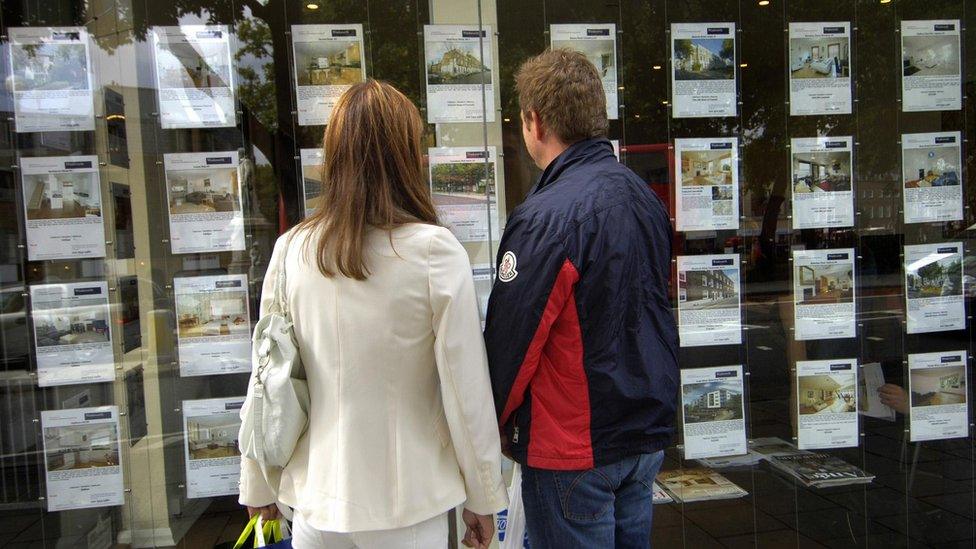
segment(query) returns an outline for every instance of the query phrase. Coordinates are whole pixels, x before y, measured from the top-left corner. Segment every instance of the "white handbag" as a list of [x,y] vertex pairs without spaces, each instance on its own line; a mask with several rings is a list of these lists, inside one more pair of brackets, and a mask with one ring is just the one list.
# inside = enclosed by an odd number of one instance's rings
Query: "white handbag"
[[256,325],[252,338],[252,374],[240,416],[242,421],[238,438],[242,455],[257,462],[268,480],[275,477],[290,460],[299,439],[307,428],[309,403],[308,387],[285,295],[286,276],[285,269],[289,238],[279,259],[272,303]]

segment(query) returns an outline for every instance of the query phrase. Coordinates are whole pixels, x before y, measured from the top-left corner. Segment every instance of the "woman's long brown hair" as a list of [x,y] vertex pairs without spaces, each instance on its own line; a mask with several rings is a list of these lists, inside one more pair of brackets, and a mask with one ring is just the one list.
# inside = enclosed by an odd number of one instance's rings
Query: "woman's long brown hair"
[[300,223],[298,228],[317,232],[319,236],[316,253],[318,269],[327,277],[340,275],[364,281],[369,275],[364,249],[366,232],[372,227],[388,230],[407,223],[438,224],[437,215],[432,200],[423,163],[422,148],[423,122],[415,105],[397,89],[386,83],[371,79],[354,85],[340,97],[332,112],[324,137],[324,160],[322,193],[317,200],[314,214]]

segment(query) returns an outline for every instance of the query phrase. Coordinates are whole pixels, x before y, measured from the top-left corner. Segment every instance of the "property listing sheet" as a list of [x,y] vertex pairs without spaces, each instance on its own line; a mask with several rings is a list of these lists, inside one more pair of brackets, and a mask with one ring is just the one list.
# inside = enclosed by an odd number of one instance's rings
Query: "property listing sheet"
[[957,351],[909,354],[908,359],[909,368],[910,418],[910,438],[911,442],[967,437],[969,433],[969,425],[967,375],[967,350]]
[[694,459],[747,454],[748,449],[744,418],[744,394],[743,369],[741,365],[715,367],[681,369],[683,435],[685,459]]
[[103,281],[36,285],[30,286],[31,310],[35,342],[38,385],[42,387],[111,381],[115,379],[114,359],[107,283]]
[[619,119],[618,87],[616,45],[616,24],[552,24],[550,28],[550,45],[552,49],[567,48],[584,54],[595,66],[601,77],[606,98],[607,116],[610,120]]
[[316,207],[316,203],[319,199],[322,189],[322,181],[324,164],[323,149],[319,148],[304,148],[300,150],[300,159],[302,174],[302,187],[304,210],[305,218],[314,214]]
[[339,97],[354,84],[365,81],[365,65],[363,61],[363,28],[361,24],[313,24],[309,25],[291,25],[298,124],[302,126],[328,124],[331,113]]
[[740,275],[739,256],[734,254],[721,255],[677,256],[679,338],[681,347],[734,344],[741,344]]
[[855,252],[853,248],[843,249],[811,250],[795,250],[793,254],[794,276],[794,293],[795,339],[800,340],[843,338],[855,337],[855,275],[854,264]]
[[173,254],[244,250],[244,219],[242,209],[239,156],[237,151],[206,153],[173,153],[164,155],[164,163],[169,212],[171,249]]
[[105,256],[105,239],[98,157],[92,155],[86,156],[52,157],[25,157],[20,159],[27,235],[28,256],[31,261],[58,259],[96,258]]
[[245,396],[196,400],[184,400],[182,404],[187,498],[200,498],[237,494],[240,471],[240,453],[237,441],[241,423],[240,412]]
[[850,447],[858,446],[857,360],[853,358],[843,359],[800,361],[796,363],[797,386],[798,448],[803,449]]
[[7,30],[11,63],[9,85],[12,92],[15,128],[18,133],[61,131],[94,131],[94,106],[89,33],[84,27],[12,27]]
[[672,108],[674,118],[697,117],[714,117],[737,116],[736,78],[736,32],[734,23],[676,23],[671,25],[672,57]]
[[677,231],[695,231],[739,229],[739,196],[738,139],[734,137],[721,138],[704,138],[674,139],[675,163],[679,173],[679,183],[676,195]]
[[961,160],[961,132],[939,132],[933,133],[902,134],[902,155],[904,215],[904,223],[941,222],[963,219],[963,196],[962,185],[963,179]]
[[933,244],[909,245],[904,246],[907,333],[919,333],[965,329],[965,316],[963,266],[963,242],[950,242]]
[[427,120],[431,123],[476,122],[495,122],[492,31],[490,26],[436,25],[425,25],[424,29],[427,96]]
[[429,148],[430,184],[434,202],[442,222],[450,229],[460,242],[479,242],[488,240],[490,230],[491,240],[497,241],[500,233],[496,191],[497,171],[496,150],[492,147],[481,147]]
[[190,376],[251,372],[251,350],[249,304],[247,275],[242,274],[174,278],[173,284],[178,325],[178,340],[180,375],[185,377]]
[[98,407],[42,411],[41,416],[48,511],[56,511],[124,505],[123,473],[120,463],[119,411],[117,406],[102,406]]
[[790,22],[789,27],[790,82],[790,115],[814,115],[847,114],[852,113],[850,29],[850,22]]
[[841,137],[793,138],[791,142],[792,172],[792,212],[794,229],[854,227],[854,217],[852,167],[852,136]]
[[158,26],[152,28],[152,39],[155,62],[160,124],[163,129],[222,127],[236,126],[236,119],[234,71],[231,57],[230,34],[227,25],[183,25],[179,26]]
[[910,20],[901,22],[902,68],[902,107],[905,112],[922,111],[961,110],[961,82],[960,20]]
[[472,272],[481,320],[483,327],[486,318],[488,303],[493,285],[494,281],[494,268],[492,264],[487,263],[472,264]]

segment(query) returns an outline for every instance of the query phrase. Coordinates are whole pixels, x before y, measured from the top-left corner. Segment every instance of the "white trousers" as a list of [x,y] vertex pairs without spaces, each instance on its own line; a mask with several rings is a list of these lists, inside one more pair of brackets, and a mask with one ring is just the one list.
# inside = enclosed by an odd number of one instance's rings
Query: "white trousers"
[[344,533],[335,533],[315,529],[306,523],[300,513],[296,511],[292,528],[292,544],[294,549],[447,549],[449,535],[448,517],[446,513],[412,526],[397,529]]

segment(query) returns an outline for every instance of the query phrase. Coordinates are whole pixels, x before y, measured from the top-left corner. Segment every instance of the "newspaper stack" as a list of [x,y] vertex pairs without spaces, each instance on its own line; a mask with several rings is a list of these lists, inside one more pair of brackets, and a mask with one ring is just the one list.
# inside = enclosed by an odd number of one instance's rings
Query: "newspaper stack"
[[797,479],[806,486],[813,487],[825,487],[869,483],[873,481],[875,475],[870,475],[859,468],[831,455],[823,453],[810,453],[798,451],[798,453],[790,455],[776,455],[770,456],[769,461],[774,468]]
[[675,501],[682,503],[739,498],[749,494],[720,474],[710,469],[702,468],[690,468],[662,471],[658,476],[658,480]]

